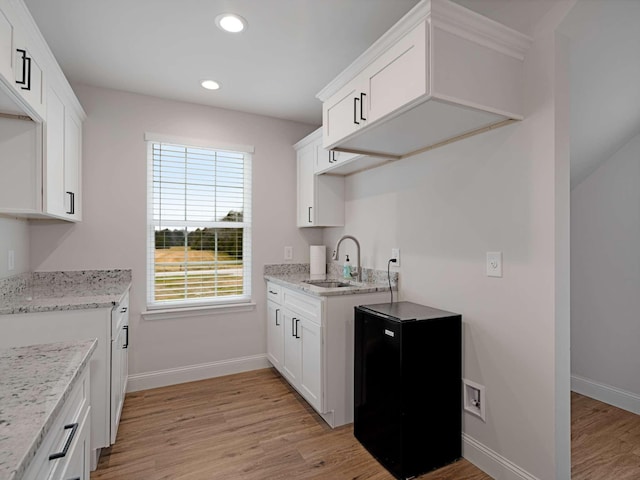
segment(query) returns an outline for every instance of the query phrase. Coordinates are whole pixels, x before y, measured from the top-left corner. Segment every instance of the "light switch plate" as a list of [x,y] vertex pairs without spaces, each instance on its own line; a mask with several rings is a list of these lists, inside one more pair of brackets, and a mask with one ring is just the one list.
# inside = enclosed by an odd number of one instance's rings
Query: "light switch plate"
[[13,250],[9,250],[8,253],[8,271],[11,271],[15,269],[15,251]]
[[490,277],[503,277],[502,268],[502,252],[486,252],[486,275]]
[[293,258],[293,248],[290,246],[285,246],[284,249],[284,259],[287,260],[292,260]]

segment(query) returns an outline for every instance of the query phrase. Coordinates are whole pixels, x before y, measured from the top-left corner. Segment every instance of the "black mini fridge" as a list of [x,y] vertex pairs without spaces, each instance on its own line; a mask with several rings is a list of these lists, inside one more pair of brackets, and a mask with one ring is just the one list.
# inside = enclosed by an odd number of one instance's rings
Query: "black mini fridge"
[[452,463],[461,457],[461,425],[462,411],[461,388],[461,315],[409,302],[355,306],[354,435],[381,464],[398,479],[407,479]]

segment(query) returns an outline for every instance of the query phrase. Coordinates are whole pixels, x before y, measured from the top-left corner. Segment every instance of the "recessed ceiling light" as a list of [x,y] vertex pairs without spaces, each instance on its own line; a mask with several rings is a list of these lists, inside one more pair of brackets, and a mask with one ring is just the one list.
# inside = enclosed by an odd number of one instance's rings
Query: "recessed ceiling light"
[[216,90],[220,88],[220,84],[218,82],[211,80],[205,80],[201,82],[201,86],[206,89],[211,90]]
[[217,26],[223,30],[227,32],[234,33],[238,33],[242,31],[246,28],[247,24],[246,20],[243,18],[241,16],[229,13],[225,13],[217,16],[215,20]]

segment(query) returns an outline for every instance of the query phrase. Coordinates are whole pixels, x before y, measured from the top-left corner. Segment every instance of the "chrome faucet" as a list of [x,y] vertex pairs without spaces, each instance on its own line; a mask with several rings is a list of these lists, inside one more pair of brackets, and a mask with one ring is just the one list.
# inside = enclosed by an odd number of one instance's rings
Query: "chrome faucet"
[[356,245],[357,249],[357,265],[356,278],[358,282],[361,282],[362,276],[360,262],[360,245],[358,240],[354,236],[348,235],[343,235],[338,241],[333,251],[332,258],[334,260],[339,260],[339,248],[342,241],[346,239],[352,239]]

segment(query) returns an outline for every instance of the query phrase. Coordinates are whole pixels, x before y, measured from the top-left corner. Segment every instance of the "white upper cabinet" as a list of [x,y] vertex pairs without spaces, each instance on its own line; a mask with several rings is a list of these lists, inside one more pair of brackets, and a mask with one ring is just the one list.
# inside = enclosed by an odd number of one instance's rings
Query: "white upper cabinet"
[[13,78],[13,63],[12,59],[13,57],[12,53],[13,45],[13,26],[4,13],[0,11],[0,75],[6,79]]
[[328,175],[316,175],[317,167],[328,158],[329,153],[322,148],[322,137],[320,128],[303,139],[294,146],[297,153],[297,227],[344,226],[344,179],[338,176]]
[[33,40],[30,40],[25,31],[17,29],[14,33],[14,62],[13,69],[14,81],[17,91],[34,111],[43,119],[45,116],[46,106],[45,102],[44,73],[40,61],[32,46]]
[[523,118],[523,59],[532,39],[447,0],[423,0],[316,96],[323,102],[323,148],[398,159]]
[[44,42],[27,8],[21,0],[0,0],[0,108],[2,128],[0,139],[0,165],[3,173],[0,177],[0,213],[33,218],[52,217],[72,221],[81,221],[81,185],[82,123],[86,116],[60,68]]
[[81,125],[72,112],[65,105],[53,88],[49,88],[47,95],[46,140],[43,155],[45,185],[44,212],[51,215],[73,221],[81,220],[80,172],[81,146]]

